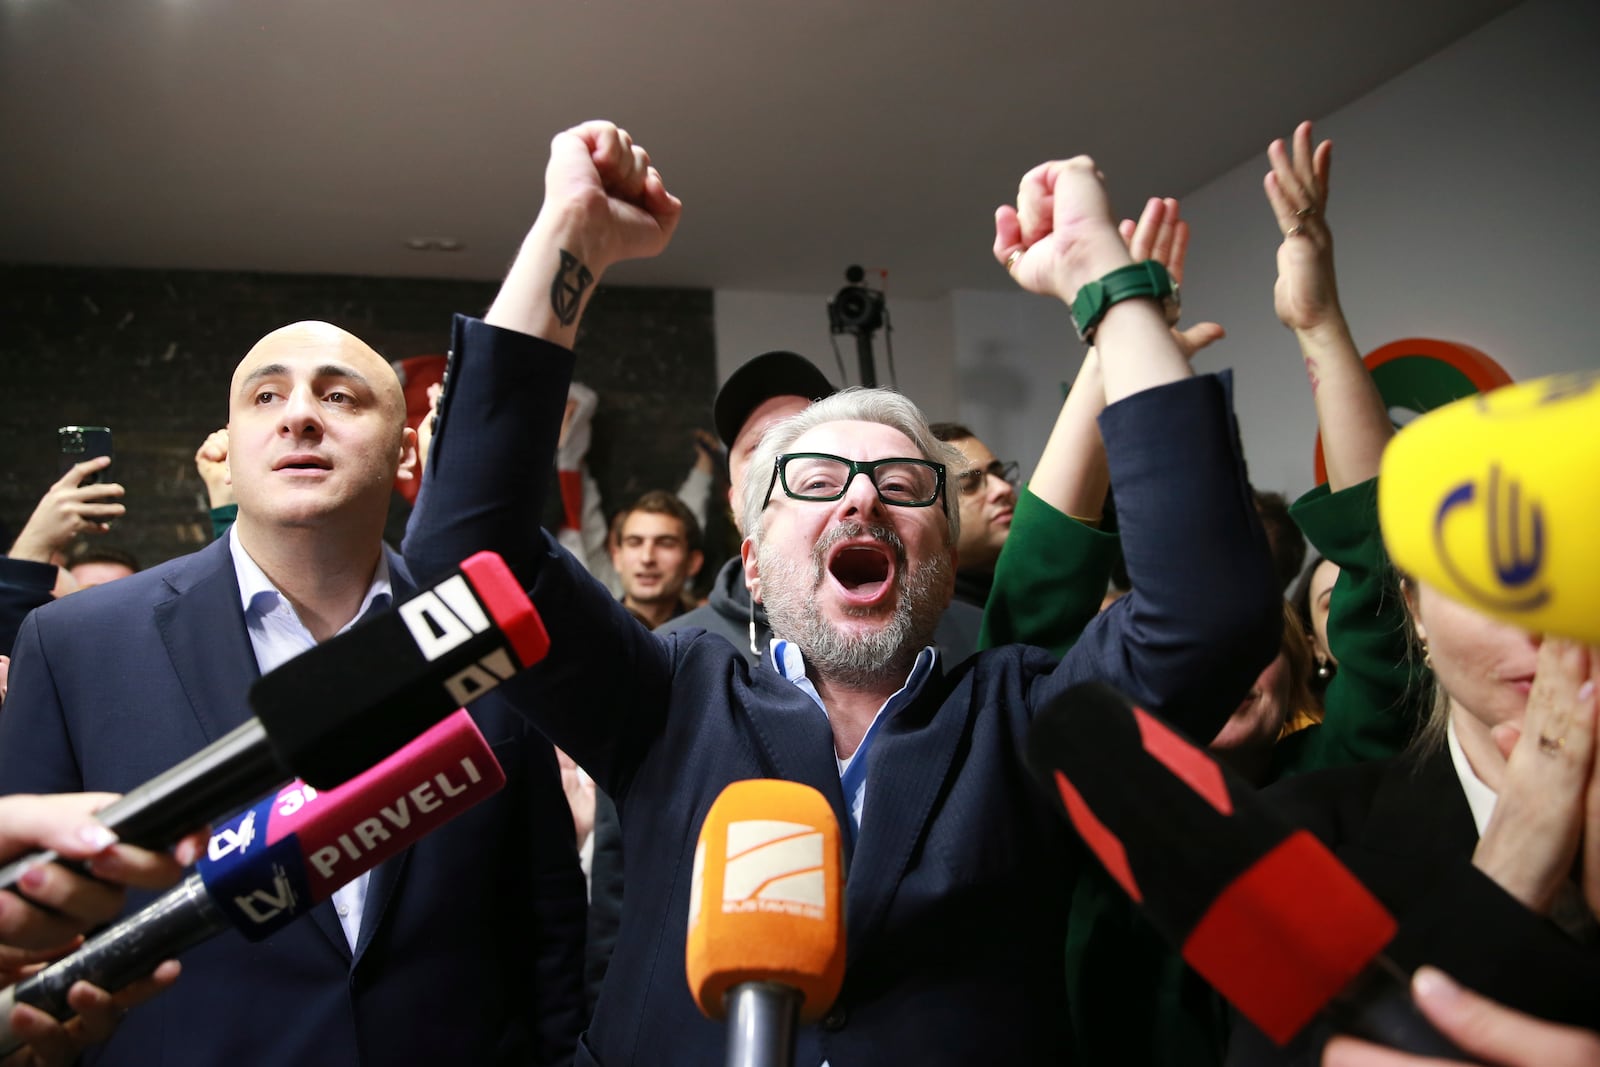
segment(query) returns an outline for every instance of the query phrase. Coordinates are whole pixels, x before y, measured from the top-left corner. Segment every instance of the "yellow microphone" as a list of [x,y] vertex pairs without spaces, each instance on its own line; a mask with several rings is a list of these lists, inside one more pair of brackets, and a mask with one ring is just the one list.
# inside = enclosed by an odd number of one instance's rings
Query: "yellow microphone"
[[1386,545],[1395,566],[1461,603],[1524,629],[1600,643],[1600,569],[1593,556],[1600,539],[1600,371],[1549,376],[1460,400],[1420,416],[1392,439],[1383,456],[1379,489],[1380,520]]
[[823,794],[805,784],[759,778],[731,783],[714,801],[702,825],[694,860],[686,953],[687,983],[699,1009],[712,1020],[730,1019],[727,1065],[786,1064],[792,1062],[796,1019],[810,1023],[822,1017],[834,1003],[843,980],[846,952],[843,900],[843,857],[837,819]]

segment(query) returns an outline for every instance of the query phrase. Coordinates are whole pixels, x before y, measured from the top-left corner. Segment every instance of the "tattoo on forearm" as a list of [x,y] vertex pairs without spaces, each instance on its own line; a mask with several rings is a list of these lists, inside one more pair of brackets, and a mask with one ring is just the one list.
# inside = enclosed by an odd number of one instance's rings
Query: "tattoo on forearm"
[[565,250],[560,250],[560,266],[551,286],[551,306],[562,326],[570,326],[576,319],[584,292],[593,283],[593,275],[575,256]]
[[1316,362],[1312,357],[1304,357],[1304,361],[1306,370],[1313,395],[1317,394],[1320,384]]

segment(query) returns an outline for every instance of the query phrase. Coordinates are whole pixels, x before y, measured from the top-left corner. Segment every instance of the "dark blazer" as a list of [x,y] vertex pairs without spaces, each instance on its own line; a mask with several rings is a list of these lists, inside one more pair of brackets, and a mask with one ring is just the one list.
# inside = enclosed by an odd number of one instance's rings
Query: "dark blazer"
[[[925,680],[906,705],[882,722],[868,761],[866,806],[860,840],[846,848],[848,961],[842,994],[824,1021],[800,1031],[796,1064],[1059,1063],[1067,1053],[1061,947],[1067,894],[1080,857],[1068,830],[1032,782],[1019,755],[1035,710],[1070,684],[1093,678],[1112,682],[1203,736],[1215,732],[1278,646],[1280,607],[1220,383],[1202,377],[1152,391],[1108,408],[1102,423],[1125,523],[1136,593],[1092,625],[1066,659],[1016,645],[979,655]],[[749,777],[776,777],[807,783],[828,798],[842,827],[848,825],[829,723],[808,694],[715,635],[694,629],[661,637],[642,628],[548,536],[534,535],[542,503],[500,476],[509,464],[541,470],[553,450],[572,366],[570,352],[478,322],[459,320],[439,427],[404,550],[418,577],[440,574],[465,550],[496,548],[528,584],[552,639],[550,657],[501,689],[594,777],[618,804],[627,863],[627,891],[617,946],[578,1064],[711,1064],[722,1058],[726,1028],[699,1015],[684,980],[684,954],[693,857],[703,816],[725,785]]]
[[0,556],[0,655],[10,655],[22,622],[30,611],[50,602],[57,577],[57,568],[52,565]]
[[[1386,952],[1407,974],[1425,962],[1440,967],[1463,984],[1509,1006],[1545,1018],[1600,1030],[1600,952],[1578,943],[1552,923],[1528,910],[1470,864],[1479,834],[1447,750],[1441,748],[1419,758],[1411,756],[1314,772],[1279,782],[1263,792],[1280,814],[1314,832],[1396,916],[1401,930]],[[1260,1032],[1236,1016],[1227,1063],[1231,1065],[1317,1064],[1329,1031],[1313,1026],[1283,1050],[1276,1049]]]
[[599,996],[615,945],[624,899],[624,863],[621,826],[615,805],[603,791],[597,788],[593,838],[584,976],[585,1018],[591,1016]]
[[[569,1062],[580,1019],[584,900],[567,809],[550,747],[516,716],[486,697],[472,711],[510,779],[504,791],[372,872],[354,955],[329,903],[258,945],[229,932],[183,955],[183,975],[174,988],[132,1012],[107,1044],[87,1053],[88,1063],[140,1065],[543,1063]],[[242,614],[228,543],[224,538],[195,554],[50,604],[30,615],[19,634],[8,699],[0,719],[0,791],[129,790],[219,737],[248,717],[246,690],[259,674]],[[391,553],[391,572],[397,600],[413,589],[403,563]]]

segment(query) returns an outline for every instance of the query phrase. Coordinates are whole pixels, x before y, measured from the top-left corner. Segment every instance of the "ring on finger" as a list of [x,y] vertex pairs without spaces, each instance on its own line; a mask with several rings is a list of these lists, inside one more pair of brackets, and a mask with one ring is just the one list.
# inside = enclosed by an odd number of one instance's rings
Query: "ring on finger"
[[1296,210],[1295,215],[1302,218],[1314,215],[1317,213],[1315,206],[1307,206]]
[[1559,737],[1552,738],[1548,735],[1540,734],[1537,740],[1538,748],[1540,752],[1553,755],[1562,750],[1565,745],[1565,737]]
[[1292,238],[1301,235],[1305,232],[1305,226],[1302,224],[1296,224],[1285,233],[1285,238]]
[[1016,262],[1020,259],[1023,254],[1023,250],[1019,248],[1011,251],[1007,256],[1005,262],[1005,268],[1009,273],[1014,267]]

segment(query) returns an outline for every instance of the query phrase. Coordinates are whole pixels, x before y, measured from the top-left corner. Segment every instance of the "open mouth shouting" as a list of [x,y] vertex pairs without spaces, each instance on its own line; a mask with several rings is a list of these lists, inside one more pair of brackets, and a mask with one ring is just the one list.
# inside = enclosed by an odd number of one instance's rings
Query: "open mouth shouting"
[[903,564],[904,549],[897,535],[889,528],[851,523],[836,528],[818,547],[825,561],[824,572],[838,590],[846,605],[857,610],[870,609],[886,602],[894,592],[896,576]]

